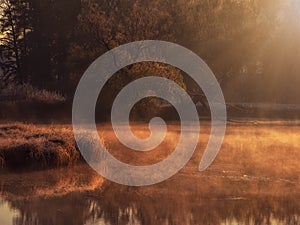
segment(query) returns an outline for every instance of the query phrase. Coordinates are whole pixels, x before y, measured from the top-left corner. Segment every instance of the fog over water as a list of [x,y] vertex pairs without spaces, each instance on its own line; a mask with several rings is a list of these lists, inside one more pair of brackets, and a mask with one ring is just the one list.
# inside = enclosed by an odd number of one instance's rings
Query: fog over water
[[[44,225],[83,224],[87,225],[102,224],[202,224],[258,224],[294,225],[300,223],[300,184],[299,175],[300,167],[298,162],[300,154],[297,148],[300,138],[299,122],[295,121],[259,121],[247,121],[242,123],[238,122],[230,122],[222,148],[215,162],[205,172],[199,173],[197,168],[209,136],[209,122],[202,122],[200,140],[194,155],[188,164],[177,174],[166,181],[155,185],[143,187],[129,187],[113,183],[104,179],[85,164],[75,166],[75,167],[18,173],[6,172],[0,174],[1,197],[0,208],[1,225],[27,225],[40,224]],[[168,125],[168,132],[165,141],[155,150],[145,153],[129,151],[116,142],[108,125],[102,125],[97,128],[105,128],[98,132],[103,136],[111,153],[118,159],[131,164],[145,165],[154,163],[169,156],[176,142],[181,127],[176,124]],[[132,125],[133,132],[139,137],[146,137],[150,134],[145,128],[146,124]]]

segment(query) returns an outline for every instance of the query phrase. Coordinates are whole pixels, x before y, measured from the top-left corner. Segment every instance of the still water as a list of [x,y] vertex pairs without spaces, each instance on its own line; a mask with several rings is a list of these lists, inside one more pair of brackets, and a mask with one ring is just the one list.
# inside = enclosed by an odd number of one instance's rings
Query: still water
[[[86,167],[84,173],[81,167],[80,172],[74,167],[72,172],[63,170],[38,172],[24,175],[7,175],[6,179],[14,185],[7,184],[2,178],[2,199],[0,203],[0,225],[34,225],[38,224],[47,225],[83,224],[87,225],[102,224],[218,224],[269,224],[296,225],[300,224],[300,210],[299,199],[285,193],[281,196],[255,195],[248,195],[247,189],[267,185],[270,191],[279,186],[257,181],[231,181],[227,178],[217,177],[197,177],[204,182],[200,185],[191,183],[187,186],[183,184],[177,185],[179,179],[172,179],[159,185],[143,188],[131,188],[104,181]],[[223,193],[217,190],[214,195],[214,187],[217,183],[230,188],[230,186],[240,186],[241,192],[236,196],[236,187]],[[188,183],[187,177],[182,176],[182,180]],[[247,184],[247,182],[255,182],[254,186]]]
[[79,165],[70,168],[52,169],[42,171],[4,172],[0,173],[0,225],[101,225],[132,224],[136,225],[177,224],[246,225],[300,225],[300,197],[299,162],[300,150],[298,146],[300,142],[300,131],[298,127],[285,127],[281,125],[275,125],[271,127],[250,125],[248,126],[230,126],[220,153],[213,165],[206,171],[202,173],[197,172],[197,166],[205,145],[201,142],[195,155],[184,169],[174,176],[166,181],[152,186],[142,187],[129,187],[120,185],[107,181],[93,171],[86,165]]

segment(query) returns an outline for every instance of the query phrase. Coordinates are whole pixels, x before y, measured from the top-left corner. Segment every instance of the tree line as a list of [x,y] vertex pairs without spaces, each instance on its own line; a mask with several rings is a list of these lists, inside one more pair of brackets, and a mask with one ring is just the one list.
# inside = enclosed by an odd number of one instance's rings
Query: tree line
[[[300,68],[298,61],[300,49],[300,6],[297,0],[282,1],[278,0],[157,0],[64,0],[57,1],[48,0],[0,0],[0,43],[1,87],[13,82],[29,83],[37,87],[60,91],[71,96],[82,74],[91,62],[105,52],[117,46],[133,41],[150,39],[171,41],[189,48],[198,54],[212,69],[228,96],[233,99],[237,98],[251,99],[272,97],[278,90],[278,86],[290,91],[285,96],[283,90],[277,95],[296,99],[297,89],[294,84],[300,82],[299,74]],[[146,71],[150,75],[155,73],[162,76],[168,76],[184,87],[190,88],[193,82],[185,78],[184,74],[174,68],[159,64],[146,64],[140,65],[133,65],[122,70],[111,82],[115,89],[136,78],[141,71]],[[266,91],[266,85],[270,85]]]

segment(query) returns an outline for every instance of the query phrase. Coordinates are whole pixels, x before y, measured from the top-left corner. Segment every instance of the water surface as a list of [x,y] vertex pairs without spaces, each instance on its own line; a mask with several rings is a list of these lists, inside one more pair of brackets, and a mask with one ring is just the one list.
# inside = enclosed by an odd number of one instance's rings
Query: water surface
[[[59,225],[72,224],[77,225],[114,224],[164,224],[169,225],[173,224],[252,225],[300,225],[300,192],[299,169],[300,151],[298,147],[300,140],[300,131],[298,126],[291,124],[257,124],[250,123],[245,125],[237,124],[230,124],[222,149],[216,160],[208,170],[202,173],[197,172],[197,167],[207,140],[209,131],[208,127],[202,128],[202,138],[194,156],[184,169],[166,181],[149,187],[127,187],[110,182],[95,173],[86,165],[80,165],[69,168],[22,172],[23,173],[4,172],[0,174],[1,195],[0,208],[0,225]],[[121,155],[122,151],[112,151],[116,157],[135,163],[140,154],[134,153],[130,156]],[[172,128],[175,133],[179,130],[175,124]],[[142,164],[152,162],[153,158],[148,162],[144,157]],[[159,153],[154,151],[152,156],[157,157]],[[119,144],[110,142],[111,147]],[[160,151],[168,146],[162,146]],[[168,155],[168,149],[163,154]]]

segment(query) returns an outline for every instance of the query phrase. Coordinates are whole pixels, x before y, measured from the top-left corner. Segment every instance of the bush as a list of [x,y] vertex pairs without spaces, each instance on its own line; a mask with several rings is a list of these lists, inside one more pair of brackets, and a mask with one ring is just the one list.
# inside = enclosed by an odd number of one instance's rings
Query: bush
[[50,91],[43,89],[38,89],[29,84],[15,85],[17,84],[11,84],[0,90],[0,100],[22,100],[30,102],[52,103],[57,103],[66,101],[66,97],[56,91]]

